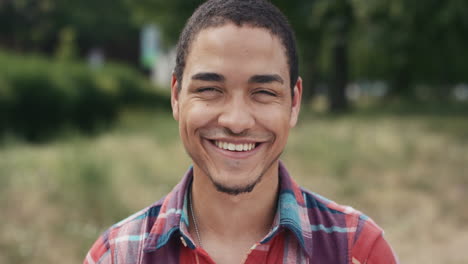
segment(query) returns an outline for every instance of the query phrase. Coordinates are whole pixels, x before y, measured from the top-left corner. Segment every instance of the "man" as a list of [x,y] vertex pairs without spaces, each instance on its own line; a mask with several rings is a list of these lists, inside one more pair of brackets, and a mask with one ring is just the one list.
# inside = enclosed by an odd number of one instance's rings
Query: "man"
[[289,129],[295,125],[298,117],[302,92],[302,82],[298,75],[298,64],[293,32],[281,12],[269,3],[261,0],[209,0],[199,7],[188,21],[180,37],[178,45],[176,66],[172,79],[172,114],[179,124],[180,136],[187,152],[193,160],[193,166],[172,192],[158,202],[113,226],[98,239],[86,257],[85,263],[316,263],[397,263],[396,257],[382,235],[382,230],[367,217],[349,207],[343,207],[299,187],[292,179],[279,159],[287,141]]

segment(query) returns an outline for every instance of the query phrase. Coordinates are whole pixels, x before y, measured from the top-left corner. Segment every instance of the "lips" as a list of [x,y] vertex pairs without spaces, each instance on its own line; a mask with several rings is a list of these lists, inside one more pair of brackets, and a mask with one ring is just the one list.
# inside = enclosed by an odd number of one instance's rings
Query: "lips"
[[214,140],[213,142],[218,148],[231,151],[242,152],[249,151],[255,148],[257,144],[253,143],[236,143]]

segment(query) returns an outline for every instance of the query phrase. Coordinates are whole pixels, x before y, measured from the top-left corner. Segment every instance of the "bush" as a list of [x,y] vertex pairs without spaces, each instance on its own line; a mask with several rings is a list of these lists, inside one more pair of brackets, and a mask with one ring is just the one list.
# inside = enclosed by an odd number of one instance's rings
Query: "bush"
[[109,64],[99,69],[92,69],[83,63],[74,62],[52,61],[42,57],[10,55],[0,53],[0,133],[13,133],[32,141],[39,141],[50,138],[65,128],[77,128],[82,131],[93,132],[98,128],[112,123],[121,109],[128,106],[170,108],[170,103],[168,93],[159,92],[146,78],[136,71],[123,65]]

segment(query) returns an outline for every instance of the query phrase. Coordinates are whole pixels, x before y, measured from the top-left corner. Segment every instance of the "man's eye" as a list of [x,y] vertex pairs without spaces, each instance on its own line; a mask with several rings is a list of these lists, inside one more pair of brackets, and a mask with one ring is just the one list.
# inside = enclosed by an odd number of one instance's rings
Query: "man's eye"
[[204,88],[200,88],[196,90],[198,93],[215,92],[219,92],[219,90],[213,87],[202,87]]
[[259,90],[254,93],[258,94],[272,96],[276,97],[276,94],[273,92],[266,90]]

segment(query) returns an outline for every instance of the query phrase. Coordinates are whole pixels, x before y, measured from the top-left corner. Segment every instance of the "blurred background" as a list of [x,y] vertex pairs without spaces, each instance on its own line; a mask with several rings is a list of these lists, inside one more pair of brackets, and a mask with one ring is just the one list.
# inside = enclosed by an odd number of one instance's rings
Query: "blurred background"
[[[178,136],[177,124],[171,117],[169,97],[170,74],[174,65],[174,45],[186,19],[202,1],[190,0],[79,0],[0,0],[0,263],[81,263],[87,251],[100,233],[112,224],[159,199],[177,183],[190,164]],[[302,185],[341,204],[350,205],[366,213],[382,226],[403,263],[467,263],[468,227],[468,31],[468,2],[464,0],[298,0],[294,1],[278,0],[272,2],[285,12],[297,34],[305,91],[300,123],[292,132],[283,159],[297,181]]]

